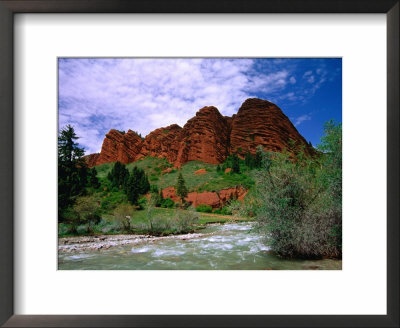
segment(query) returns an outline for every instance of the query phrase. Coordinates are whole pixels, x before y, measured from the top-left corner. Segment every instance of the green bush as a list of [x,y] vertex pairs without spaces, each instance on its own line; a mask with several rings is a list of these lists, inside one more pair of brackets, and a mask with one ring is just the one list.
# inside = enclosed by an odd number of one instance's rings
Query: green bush
[[154,182],[159,180],[159,177],[157,175],[153,174],[149,177],[150,182],[151,181]]
[[175,206],[175,204],[173,200],[169,198],[166,198],[162,200],[161,205],[162,208],[174,208]]
[[226,215],[231,215],[232,213],[232,212],[228,206],[224,206],[226,207],[222,207],[221,209],[217,209],[213,210],[213,213],[217,214]]
[[326,135],[322,140],[322,144],[320,148],[323,152],[319,157],[311,158],[300,151],[294,159],[287,153],[263,153],[261,169],[256,174],[257,185],[256,183],[257,202],[254,206],[259,229],[265,233],[267,242],[274,252],[284,257],[319,258],[323,256],[336,257],[341,257],[342,205],[341,136],[341,125],[336,125],[332,122],[328,122],[325,126]]
[[100,210],[99,201],[95,197],[91,196],[82,196],[77,199],[73,208],[73,213],[69,221],[71,225],[72,233],[78,232],[78,226],[86,225],[86,229],[88,233],[92,233],[95,225],[101,220],[99,208]]
[[211,213],[212,211],[212,207],[208,205],[202,204],[201,204],[197,206],[196,209],[197,212],[207,213]]
[[135,210],[133,206],[125,203],[126,204],[122,204],[118,205],[114,211],[114,220],[117,224],[120,230],[122,230],[126,232],[130,232],[131,230],[131,219]]
[[142,198],[138,201],[139,210],[140,209],[144,209],[146,207],[147,203],[147,199],[148,198],[144,197]]

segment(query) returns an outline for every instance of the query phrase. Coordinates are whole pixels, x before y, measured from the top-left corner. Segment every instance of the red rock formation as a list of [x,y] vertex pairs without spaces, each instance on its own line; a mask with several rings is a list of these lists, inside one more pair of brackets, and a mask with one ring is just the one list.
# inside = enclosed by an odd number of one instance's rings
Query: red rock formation
[[149,156],[161,158],[166,158],[169,162],[174,163],[176,160],[179,149],[181,138],[181,133],[182,129],[178,124],[174,124],[169,126],[157,129],[153,131],[148,135],[146,136],[144,141],[138,158]]
[[195,175],[201,175],[207,173],[206,169],[202,168],[203,169],[200,169],[194,172]]
[[99,153],[95,153],[85,156],[85,160],[88,166],[89,167],[93,167],[97,165],[97,161],[100,155]]
[[[247,190],[241,186],[238,186],[234,188],[229,188],[223,189],[218,192],[211,192],[205,191],[201,193],[195,192],[190,192],[185,199],[188,202],[195,208],[201,204],[209,205],[213,208],[220,208],[226,204],[229,200],[234,199],[243,200],[246,194],[247,194]],[[179,197],[176,195],[175,188],[171,186],[163,189],[162,192],[164,198],[169,198],[176,202],[180,201]]]
[[140,152],[143,142],[141,138],[134,132],[130,130],[126,133],[122,133],[119,131],[112,129],[106,134],[106,138],[104,139],[101,151],[99,156],[96,162],[96,165],[118,161],[125,164],[135,161],[137,156]]
[[[310,153],[311,150],[306,141],[300,134],[288,118],[281,110],[278,106],[268,101],[255,98],[250,98],[245,101],[240,108],[232,123],[232,127],[230,137],[230,152],[236,152],[243,156],[248,151],[255,155],[257,145],[262,145],[266,151],[280,152],[286,148],[289,152],[293,152],[301,146],[304,146],[306,152]],[[296,144],[291,146],[291,140]]]
[[116,130],[110,130],[103,142],[101,153],[96,158],[95,154],[90,155],[88,160],[89,166],[118,161],[126,164],[148,156],[164,158],[178,167],[189,161],[196,160],[207,163],[216,164],[224,162],[229,153],[238,153],[242,158],[248,150],[255,155],[257,145],[262,145],[266,150],[280,152],[285,148],[290,152],[294,153],[299,147],[304,146],[306,153],[310,154],[314,152],[290,121],[276,105],[268,101],[255,98],[251,98],[244,102],[237,113],[231,117],[222,116],[216,107],[211,106],[200,109],[182,128],[175,124],[152,131],[143,141],[136,133],[130,130],[125,135]]
[[228,188],[220,190],[218,193],[221,203],[225,203],[230,200],[234,199],[235,200],[243,200],[246,194],[247,194],[247,190],[243,187],[242,186],[238,186],[234,188]]
[[229,125],[226,120],[215,107],[210,106],[208,107],[204,107],[197,112],[195,116],[186,123],[181,134],[181,141],[179,146],[179,150],[175,165],[179,166],[189,161],[196,160],[208,163],[217,164],[223,162],[228,154],[229,136]]
[[163,198],[169,198],[173,200],[174,202],[178,202],[179,200],[179,199],[176,194],[175,190],[176,189],[172,186],[165,188],[162,190]]

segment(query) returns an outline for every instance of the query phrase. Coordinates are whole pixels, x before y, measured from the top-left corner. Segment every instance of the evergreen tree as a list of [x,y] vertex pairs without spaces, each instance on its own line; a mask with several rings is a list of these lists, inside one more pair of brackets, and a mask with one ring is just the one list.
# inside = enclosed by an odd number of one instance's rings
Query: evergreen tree
[[58,139],[58,203],[59,217],[62,221],[64,211],[67,207],[72,205],[76,196],[84,194],[87,181],[88,168],[84,159],[84,149],[79,147],[79,144],[75,141],[80,138],[75,133],[74,128],[70,125],[68,125],[60,131]]
[[254,159],[250,152],[248,151],[245,156],[245,165],[250,168],[254,168]]
[[254,167],[257,168],[261,168],[262,164],[263,154],[263,150],[262,146],[258,146],[256,151],[256,155],[254,159]]
[[188,191],[186,186],[185,183],[184,179],[181,173],[179,173],[178,180],[177,179],[176,193],[180,198],[183,204],[184,201],[184,198],[188,195]]
[[238,156],[235,154],[233,154],[232,159],[232,173],[240,173],[240,164]]
[[116,162],[113,167],[111,171],[108,175],[108,179],[110,180],[113,187],[121,188],[125,188],[124,187],[129,177],[129,172],[126,168],[125,165],[119,162]]
[[138,199],[141,194],[147,193],[150,189],[150,184],[144,170],[139,169],[135,166],[132,171],[132,174],[130,174],[125,185],[124,189],[129,201],[133,204],[137,204]]
[[94,187],[92,188],[98,189],[100,187],[100,183],[97,177],[97,171],[95,167],[93,167],[93,168],[89,170],[89,186]]
[[222,171],[221,170],[221,167],[218,163],[216,170],[218,172]]

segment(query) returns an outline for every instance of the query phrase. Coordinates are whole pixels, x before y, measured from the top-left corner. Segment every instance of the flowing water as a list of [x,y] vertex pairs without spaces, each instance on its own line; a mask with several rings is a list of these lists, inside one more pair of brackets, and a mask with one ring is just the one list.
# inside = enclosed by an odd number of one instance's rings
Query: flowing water
[[342,261],[329,259],[312,261],[306,260],[284,260],[271,254],[262,237],[251,230],[253,223],[236,223],[216,226],[210,226],[193,236],[187,235],[183,238],[155,238],[150,241],[143,240],[138,243],[113,246],[107,249],[78,251],[70,253],[59,252],[59,269],[64,270],[158,270],[168,269],[185,270],[209,270],[213,269],[222,270],[299,270],[312,269],[341,270]]

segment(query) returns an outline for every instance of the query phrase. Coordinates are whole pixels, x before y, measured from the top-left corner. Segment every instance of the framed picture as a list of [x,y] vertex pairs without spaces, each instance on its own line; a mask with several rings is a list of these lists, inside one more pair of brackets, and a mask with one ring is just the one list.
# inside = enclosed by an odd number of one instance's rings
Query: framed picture
[[[398,290],[399,102],[399,5],[398,1],[289,1],[208,3],[113,1],[72,2],[68,1],[0,1],[1,87],[1,221],[0,322],[6,326],[201,326],[398,326],[399,294]],[[315,146],[322,134],[316,125],[331,118],[341,121],[343,105],[343,209],[341,192],[342,176],[334,180],[333,150]],[[298,186],[314,205],[292,228],[278,226],[287,212],[279,192]],[[76,134],[87,153],[83,154],[76,145],[77,171],[70,175],[65,144],[69,131]],[[325,229],[318,217],[327,213],[334,218],[335,207],[341,215]],[[331,138],[336,127],[332,122],[325,131],[331,146],[339,143]],[[265,233],[265,246],[251,228],[254,224]],[[209,226],[215,219],[235,221],[234,225]],[[314,238],[320,230],[323,242],[303,237],[312,231]],[[340,207],[334,201],[340,184]],[[82,193],[71,194],[80,184],[83,180]],[[68,190],[72,175],[80,178]],[[276,203],[282,209],[275,222]],[[282,183],[288,172],[297,174]],[[58,136],[58,158],[54,149]],[[261,197],[248,198],[252,192]]]

